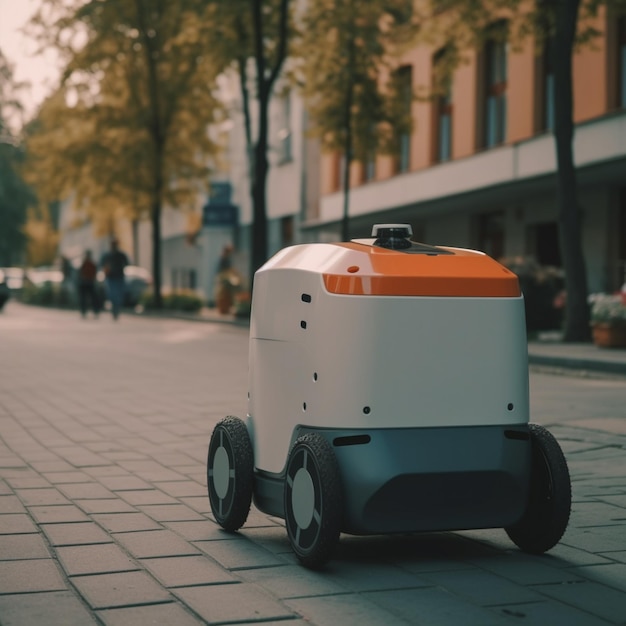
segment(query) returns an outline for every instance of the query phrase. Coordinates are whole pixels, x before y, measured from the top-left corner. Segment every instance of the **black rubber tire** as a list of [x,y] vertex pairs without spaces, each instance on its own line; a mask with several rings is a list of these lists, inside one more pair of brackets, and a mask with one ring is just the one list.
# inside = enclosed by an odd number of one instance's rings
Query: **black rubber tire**
[[549,431],[539,425],[529,424],[532,453],[529,500],[524,514],[519,522],[505,529],[511,540],[523,551],[534,554],[541,554],[549,550],[557,544],[567,528],[571,507],[571,482],[566,460],[558,443]]
[[284,507],[287,532],[293,551],[304,566],[313,569],[317,569],[324,565],[331,557],[339,538],[343,514],[343,500],[339,466],[331,444],[318,433],[309,433],[298,438],[293,445],[288,458],[284,494]]
[[227,531],[233,532],[242,527],[248,516],[251,504],[253,487],[254,457],[252,443],[247,429],[242,420],[232,415],[221,420],[214,428],[209,445],[207,461],[207,488],[212,511],[217,522]]

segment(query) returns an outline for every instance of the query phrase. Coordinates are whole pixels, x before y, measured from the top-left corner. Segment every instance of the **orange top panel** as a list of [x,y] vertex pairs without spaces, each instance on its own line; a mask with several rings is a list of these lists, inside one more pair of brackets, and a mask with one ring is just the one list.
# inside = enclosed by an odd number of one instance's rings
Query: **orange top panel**
[[491,258],[477,251],[449,248],[440,248],[450,254],[431,255],[420,253],[410,253],[357,243],[341,243],[337,245],[346,249],[346,255],[339,255],[336,261],[323,274],[324,285],[330,293],[352,295],[469,297],[519,297],[521,293],[517,276]]

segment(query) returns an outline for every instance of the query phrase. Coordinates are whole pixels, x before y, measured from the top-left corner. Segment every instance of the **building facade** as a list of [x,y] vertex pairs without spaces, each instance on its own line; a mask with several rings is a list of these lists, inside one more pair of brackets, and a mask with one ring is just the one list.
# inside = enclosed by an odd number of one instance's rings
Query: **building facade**
[[[467,55],[467,62],[457,67],[447,89],[436,98],[412,99],[409,94],[431,92],[442,51],[418,45],[404,54],[398,73],[406,85],[406,104],[413,120],[413,132],[401,137],[395,155],[378,155],[366,163],[354,163],[351,170],[350,236],[369,236],[372,223],[399,222],[412,224],[415,239],[432,244],[477,248],[497,258],[529,257],[542,265],[561,267],[555,178],[556,164],[554,135],[553,76],[548,50],[539,55],[530,36],[519,50],[495,39]],[[574,152],[582,214],[583,242],[590,292],[613,291],[622,285],[626,268],[626,16],[600,14],[595,25],[601,35],[574,53]],[[268,250],[270,255],[285,246],[304,241],[334,241],[340,238],[343,203],[340,153],[321,154],[319,143],[309,137],[306,107],[297,91],[286,82],[275,85],[269,116],[269,169],[267,185]],[[165,290],[192,289],[210,303],[214,297],[216,268],[224,245],[234,246],[233,263],[248,284],[252,215],[249,168],[238,78],[224,77],[223,94],[231,116],[223,128],[225,152],[214,177],[214,189],[229,187],[228,204],[235,208],[228,219],[215,219],[221,201],[209,194],[198,197],[195,220],[178,210],[163,210],[162,283]],[[150,223],[120,226],[121,237],[136,264],[152,270]],[[106,244],[105,240],[93,241],[84,226],[81,232],[62,231],[62,247],[72,251],[91,247],[98,253]],[[253,137],[258,121],[252,105]]]
[[[397,155],[378,155],[372,164],[354,163],[351,173],[350,212],[351,236],[367,236],[373,222],[406,222],[412,225],[415,238],[433,244],[474,247],[496,257],[531,257],[542,265],[561,266],[557,219],[553,96],[554,83],[548,50],[537,56],[533,39],[528,37],[520,51],[503,42],[488,40],[482,49],[468,53],[467,62],[457,68],[447,91],[432,99],[419,99],[409,103],[414,124],[412,134],[401,139]],[[573,64],[574,83],[575,161],[577,169],[584,247],[590,291],[614,291],[624,282],[626,251],[626,16],[602,14],[595,25],[601,35],[575,53]],[[308,204],[302,226],[305,240],[327,240],[339,237],[343,198],[339,173],[341,155],[323,154],[320,165],[320,202]],[[433,82],[441,52],[421,45],[404,54],[400,70],[415,93],[428,91]]]

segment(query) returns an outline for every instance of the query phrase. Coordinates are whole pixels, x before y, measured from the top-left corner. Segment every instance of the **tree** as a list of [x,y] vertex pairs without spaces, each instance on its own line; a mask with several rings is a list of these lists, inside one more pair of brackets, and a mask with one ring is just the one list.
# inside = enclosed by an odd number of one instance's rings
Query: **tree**
[[19,98],[20,84],[15,82],[13,76],[13,67],[0,51],[0,266],[9,266],[22,262],[26,239],[23,228],[27,218],[27,208],[34,200],[32,192],[21,176],[20,170],[24,157],[20,139],[10,122],[19,123],[21,108]]
[[28,266],[35,267],[52,265],[55,261],[57,257],[59,238],[59,233],[50,214],[50,207],[43,205],[28,208],[28,217],[23,229],[27,239],[26,248],[26,259]]
[[[438,32],[437,39],[445,41],[448,54],[448,69],[453,69],[462,59],[463,49],[480,45],[494,20],[507,19],[508,35],[513,44],[518,44],[529,35],[534,37],[540,48],[552,39],[551,51],[554,74],[555,149],[557,158],[556,183],[560,242],[565,274],[566,301],[564,342],[590,341],[590,334],[587,280],[582,242],[580,211],[577,190],[577,179],[573,153],[573,122],[572,57],[577,46],[592,40],[597,33],[589,19],[596,16],[601,5],[625,7],[624,0],[538,0],[533,6],[522,0],[492,0],[488,2],[468,2],[464,0],[426,0],[421,7],[424,12],[424,23],[429,22],[434,26],[421,34]],[[447,11],[441,15],[442,4]]]
[[580,0],[562,0],[556,4],[554,15],[554,50],[553,54],[555,89],[555,127],[554,131],[557,160],[557,198],[559,213],[559,224],[560,242],[565,271],[565,287],[567,293],[564,340],[572,342],[579,341],[589,341],[591,337],[589,308],[587,302],[588,292],[586,271],[582,240],[580,210],[577,194],[577,179],[573,151],[573,114],[572,57],[576,36]]
[[211,53],[212,20],[205,0],[89,0],[68,5],[67,0],[48,0],[34,18],[33,27],[42,45],[55,45],[66,62],[62,85],[42,107],[28,145],[35,182],[44,200],[72,199],[75,207],[93,220],[101,232],[112,232],[115,216],[121,213],[132,220],[149,215],[152,226],[153,265],[155,306],[161,307],[161,216],[163,207],[184,208],[194,205],[199,191],[208,185],[211,158],[219,148],[208,134],[208,126],[219,118],[220,108],[213,90],[218,71]]
[[374,157],[378,151],[388,152],[396,150],[399,137],[410,130],[411,118],[407,109],[397,105],[403,100],[398,74],[393,71],[398,64],[397,54],[402,50],[401,44],[410,40],[413,31],[411,3],[404,0],[371,0],[367,2],[356,0],[310,0],[303,19],[300,55],[302,59],[303,91],[308,103],[314,133],[319,136],[325,149],[338,151],[343,154],[342,186],[344,197],[341,233],[344,241],[349,238],[349,206],[350,168],[354,159],[364,162]]
[[[214,27],[213,42],[223,70],[234,70],[238,76],[241,94],[250,182],[250,191],[253,209],[251,265],[251,276],[268,258],[267,235],[266,185],[269,168],[268,154],[269,142],[269,106],[275,85],[287,57],[290,34],[290,0],[207,0],[210,7],[214,9]],[[254,129],[252,107],[256,103],[256,129]]]

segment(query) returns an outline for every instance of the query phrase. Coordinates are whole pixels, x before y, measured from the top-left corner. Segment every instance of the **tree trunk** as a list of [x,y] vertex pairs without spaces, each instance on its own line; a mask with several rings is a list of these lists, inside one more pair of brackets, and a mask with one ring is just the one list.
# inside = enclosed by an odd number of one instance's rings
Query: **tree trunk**
[[252,241],[251,270],[251,280],[255,273],[266,261],[268,256],[267,237],[266,192],[267,174],[268,170],[267,147],[267,103],[260,102],[260,123],[259,136],[254,149],[254,167],[252,185],[253,218]]
[[136,0],[135,4],[144,50],[147,73],[148,93],[149,97],[148,106],[149,119],[147,124],[150,136],[154,146],[154,152],[152,164],[153,176],[151,210],[153,259],[152,258],[154,305],[157,309],[162,309],[161,276],[161,223],[163,177],[162,173],[164,148],[165,141],[159,88],[158,65],[160,48],[158,38],[158,29],[153,29],[150,17],[162,16],[162,7],[160,2],[155,4],[156,14],[152,15],[143,0]]
[[[350,80],[347,89],[344,114],[345,136],[344,153],[343,190],[344,196],[341,235],[342,241],[349,241],[349,208],[350,186],[350,170],[352,159],[352,111],[354,92],[354,84]],[[355,53],[355,46],[354,39],[350,38],[348,44],[348,64],[351,69],[351,75],[354,75]]]
[[343,203],[343,209],[341,229],[341,241],[349,241],[349,224],[350,220],[349,215],[350,185],[351,149],[351,134],[349,130],[346,135],[344,165],[342,175]]
[[267,226],[266,203],[266,182],[268,166],[267,151],[268,117],[268,110],[271,88],[266,79],[266,60],[263,47],[264,29],[262,9],[260,0],[252,0],[255,38],[255,53],[257,92],[259,111],[259,127],[257,139],[254,149],[251,188],[253,208],[252,243],[251,264],[251,282],[253,282],[255,273],[267,259]]
[[264,51],[264,29],[262,0],[251,0],[252,4],[255,41],[256,80],[257,84],[259,112],[259,129],[257,141],[254,147],[254,161],[252,169],[252,177],[251,192],[253,207],[251,270],[251,284],[254,278],[254,273],[264,264],[268,257],[267,234],[266,195],[267,177],[269,167],[267,154],[268,150],[268,112],[273,86],[281,70],[286,54],[288,30],[288,12],[289,0],[281,0],[279,12],[279,30],[273,66],[270,67]]
[[565,318],[564,342],[590,342],[589,310],[587,299],[587,280],[581,233],[581,212],[578,204],[576,172],[574,165],[573,148],[573,129],[572,58],[580,0],[563,0],[557,4],[554,53],[555,107],[555,143],[557,159],[557,194],[558,202],[560,242],[565,275],[565,285],[567,296]]
[[152,227],[153,259],[153,277],[154,299],[154,306],[158,309],[162,309],[162,301],[161,284],[162,280],[161,273],[161,206],[160,197],[156,197],[153,201],[153,205],[151,213]]
[[352,131],[351,126],[352,118],[351,114],[352,104],[352,84],[350,84],[347,95],[345,105],[345,122],[344,165],[342,175],[343,203],[343,208],[341,234],[341,241],[349,241],[349,210],[350,188],[350,171],[352,159]]
[[132,255],[134,264],[136,265],[140,265],[139,252],[139,219],[135,217],[131,220],[132,232],[132,243],[133,251]]

